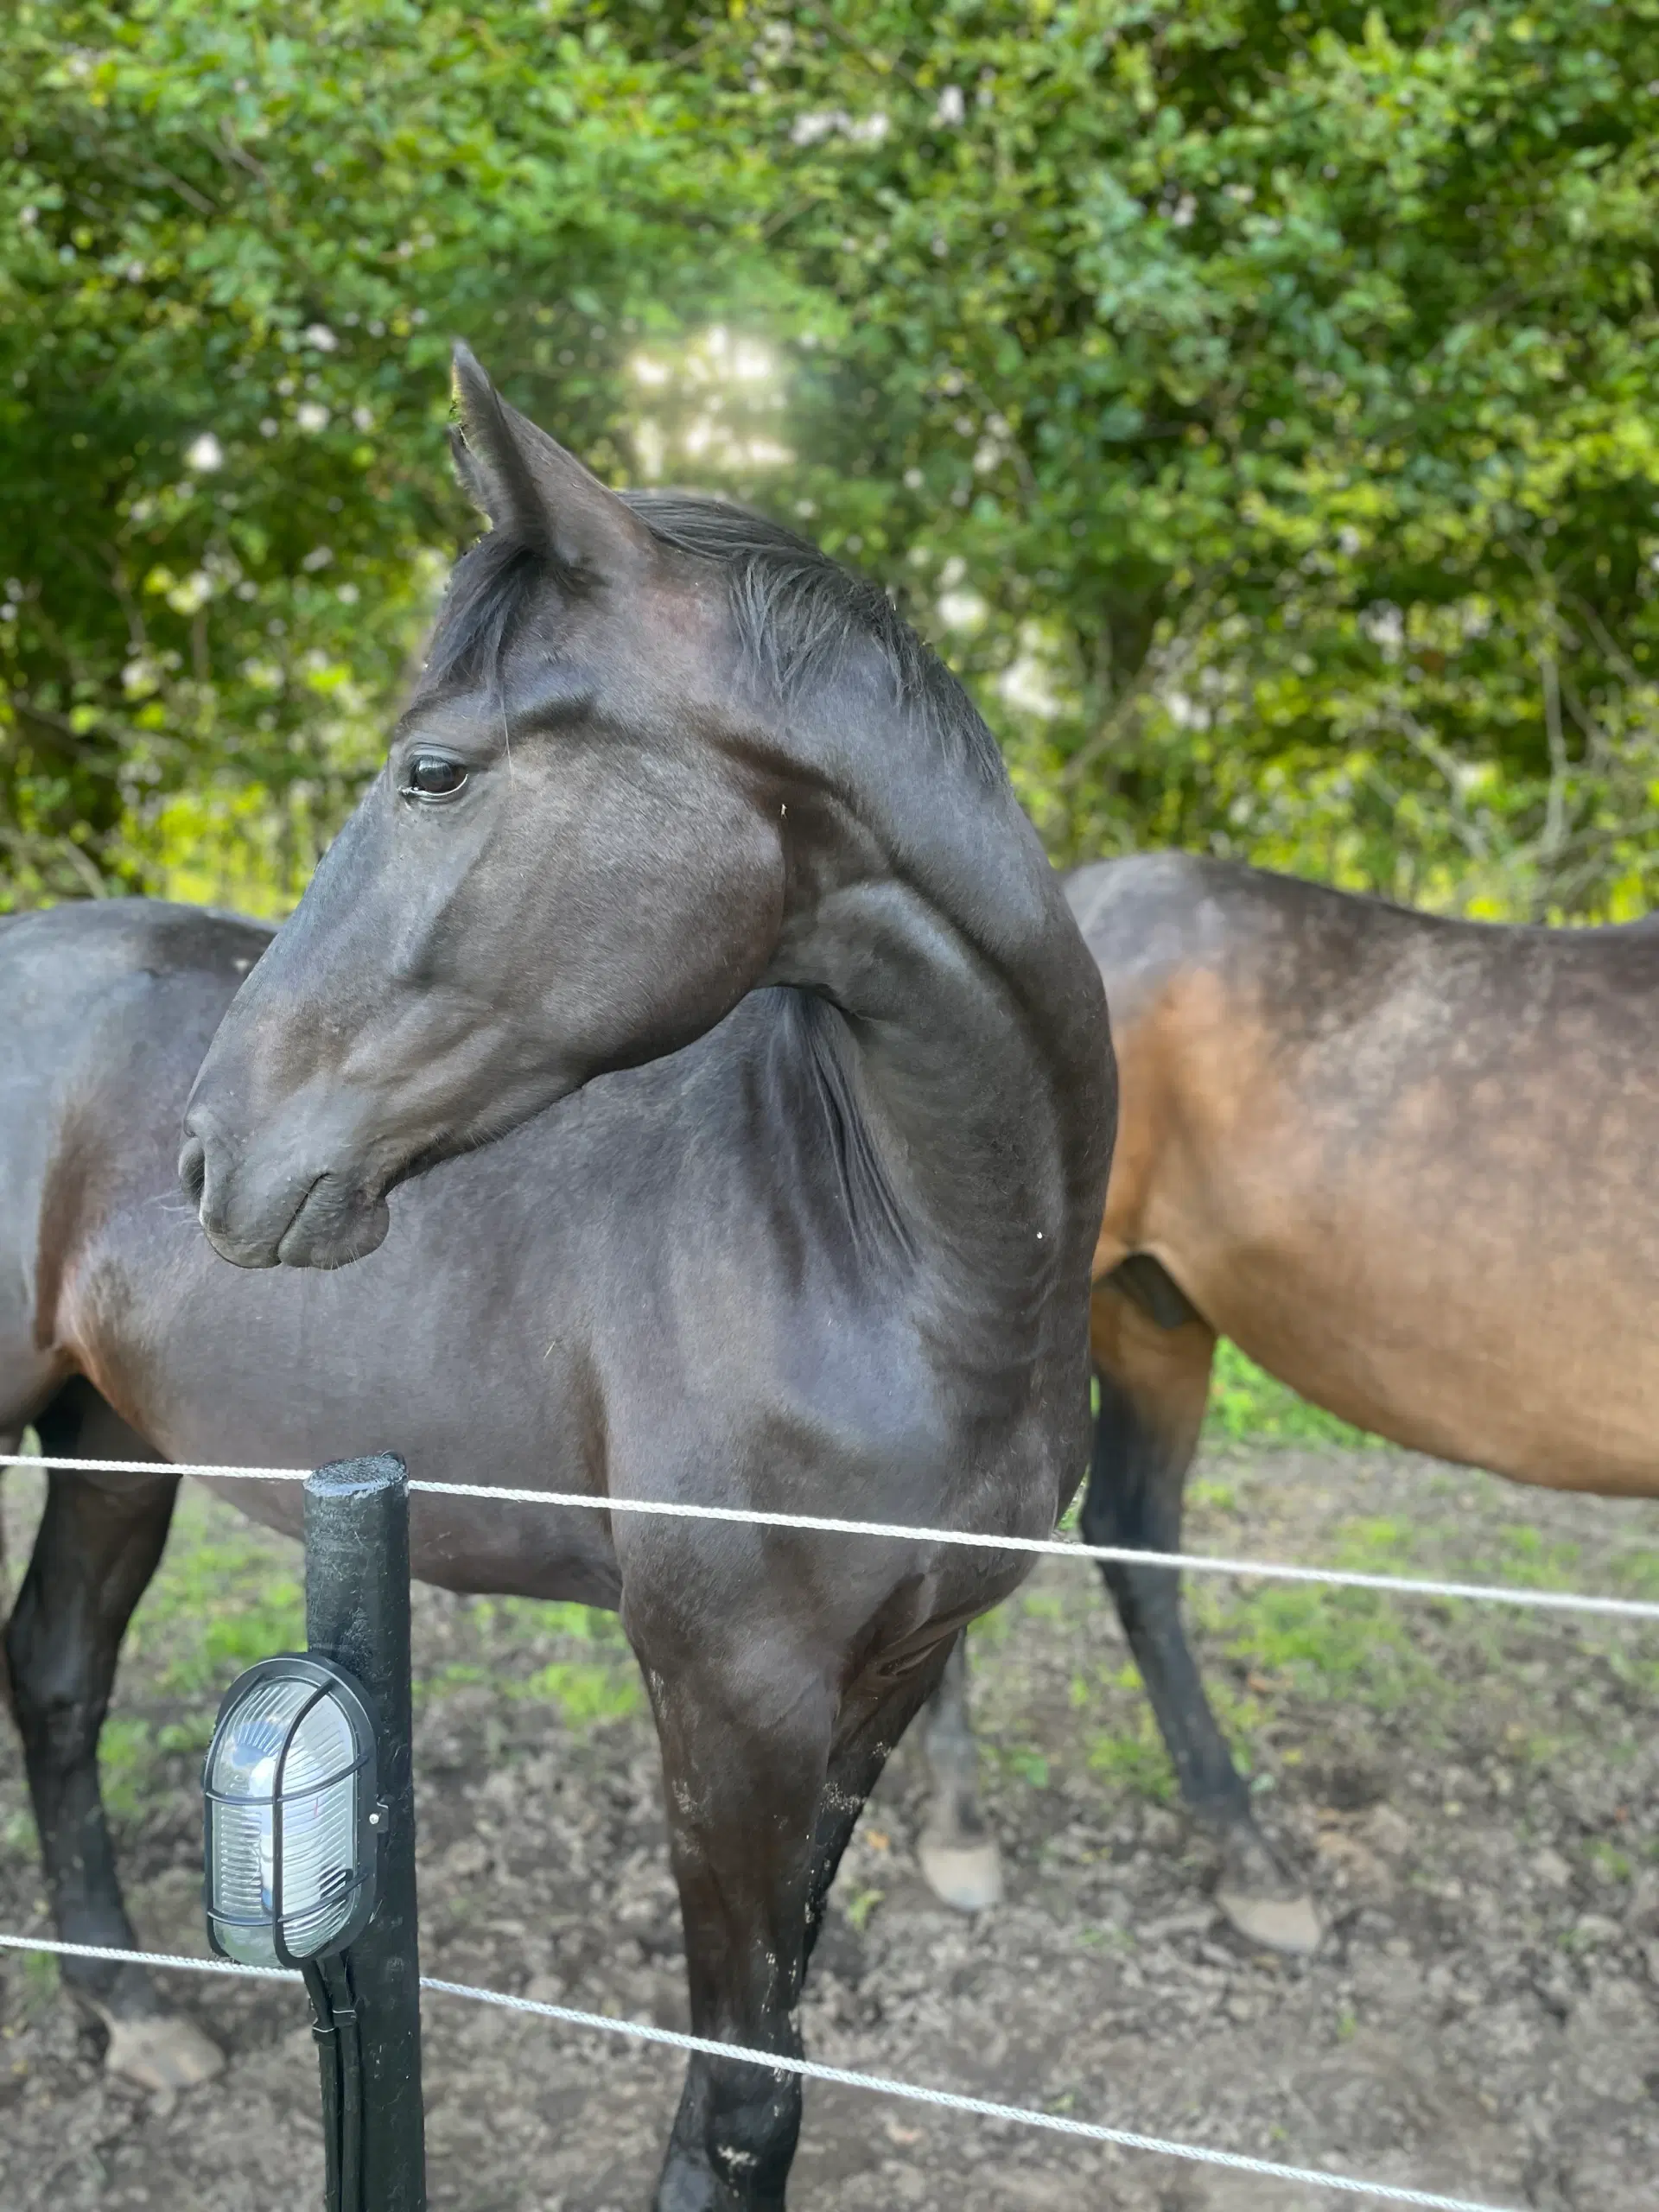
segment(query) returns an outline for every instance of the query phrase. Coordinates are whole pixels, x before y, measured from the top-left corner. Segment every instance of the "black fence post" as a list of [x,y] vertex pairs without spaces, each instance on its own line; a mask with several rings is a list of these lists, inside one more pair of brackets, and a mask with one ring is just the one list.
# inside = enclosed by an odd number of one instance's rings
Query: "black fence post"
[[304,1485],[307,1633],[309,1649],[350,1671],[368,1694],[378,1731],[378,1794],[383,1807],[377,1904],[366,1928],[334,1967],[328,1993],[336,2031],[321,2038],[325,2111],[339,2119],[341,2171],[329,2177],[343,2212],[423,2212],[426,2206],[413,1777],[407,1476],[402,1459],[388,1454],[330,1464],[315,1471]]

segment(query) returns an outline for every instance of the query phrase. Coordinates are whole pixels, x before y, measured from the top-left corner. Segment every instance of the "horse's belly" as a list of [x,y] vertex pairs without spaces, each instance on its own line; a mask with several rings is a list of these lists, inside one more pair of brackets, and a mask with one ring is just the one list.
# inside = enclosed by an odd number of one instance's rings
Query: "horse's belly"
[[1562,1268],[1515,1280],[1473,1258],[1451,1266],[1426,1251],[1414,1269],[1365,1267],[1363,1246],[1351,1252],[1255,1254],[1218,1277],[1204,1309],[1253,1359],[1315,1403],[1396,1444],[1548,1486],[1614,1495],[1659,1496],[1659,1361],[1642,1319],[1659,1307],[1659,1285],[1647,1296],[1611,1280],[1577,1281]]

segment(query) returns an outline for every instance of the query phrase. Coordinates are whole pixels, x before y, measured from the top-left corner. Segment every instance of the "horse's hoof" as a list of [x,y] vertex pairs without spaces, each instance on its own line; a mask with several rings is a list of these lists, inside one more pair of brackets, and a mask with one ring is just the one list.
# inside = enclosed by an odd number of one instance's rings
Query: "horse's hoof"
[[219,2046],[188,2020],[175,2015],[156,2015],[124,2018],[99,2008],[98,2012],[110,2036],[104,2062],[106,2070],[154,2093],[174,2093],[202,2085],[224,2071],[226,2059]]
[[1217,1891],[1216,1902],[1232,1927],[1247,1940],[1263,1948],[1293,1956],[1309,1956],[1319,1948],[1324,1932],[1311,1899],[1305,1892],[1283,1898],[1234,1891],[1224,1886]]
[[957,1910],[975,1914],[998,1904],[1003,1897],[1003,1878],[1000,1849],[991,1837],[972,1844],[949,1843],[924,1834],[918,1845],[918,1859],[924,1878],[937,1898]]

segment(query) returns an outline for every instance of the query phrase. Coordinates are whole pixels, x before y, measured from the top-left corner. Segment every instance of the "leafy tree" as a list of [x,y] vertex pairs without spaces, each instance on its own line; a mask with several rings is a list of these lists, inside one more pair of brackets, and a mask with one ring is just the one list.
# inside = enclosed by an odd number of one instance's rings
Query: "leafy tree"
[[483,0],[468,10],[401,0],[133,0],[126,6],[16,3],[0,34],[11,142],[0,178],[0,567],[5,727],[0,815],[15,896],[163,880],[212,888],[186,857],[241,839],[277,902],[290,893],[366,765],[463,515],[442,467],[443,347],[463,331],[514,392],[618,479],[688,475],[745,491],[887,578],[973,677],[1056,855],[1179,841],[1488,912],[1624,913],[1648,903],[1659,758],[1654,257],[1659,0],[1303,8],[1274,0],[734,0],[728,10]]
[[408,0],[142,0],[129,7],[20,4],[8,16],[0,73],[16,93],[0,190],[0,590],[5,752],[0,821],[15,897],[149,880],[242,827],[279,902],[296,887],[378,745],[377,724],[414,648],[442,560],[473,527],[450,483],[442,429],[449,335],[471,333],[510,382],[554,386],[561,426],[602,467],[615,467],[631,334],[726,297],[759,315],[771,304],[726,245],[720,215],[743,188],[743,158],[714,144],[697,120],[702,80],[680,60],[695,36],[675,10],[560,10],[512,0],[470,12]]
[[768,82],[791,114],[790,215],[776,232],[804,280],[834,296],[844,318],[798,401],[823,510],[887,560],[905,547],[945,598],[961,656],[1008,694],[1002,721],[1029,798],[1062,853],[1166,841],[1236,851],[1406,893],[1543,912],[1645,906],[1653,861],[1659,456],[1648,403],[1659,368],[1653,272],[1659,221],[1659,13],[1651,2],[1300,8],[1278,0],[1012,7],[959,4],[849,5],[774,16]]

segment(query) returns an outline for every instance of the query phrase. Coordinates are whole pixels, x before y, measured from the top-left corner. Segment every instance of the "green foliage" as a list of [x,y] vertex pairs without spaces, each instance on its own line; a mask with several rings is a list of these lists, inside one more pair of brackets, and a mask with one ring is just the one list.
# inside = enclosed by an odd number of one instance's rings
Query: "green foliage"
[[620,1622],[613,1614],[575,1603],[488,1598],[473,1600],[466,1609],[466,1636],[477,1656],[451,1660],[416,1684],[416,1706],[458,1689],[483,1686],[497,1696],[555,1705],[566,1726],[578,1732],[640,1712],[645,1707],[639,1673]]
[[381,747],[383,722],[428,613],[440,566],[472,527],[449,480],[442,435],[448,337],[467,330],[511,384],[538,383],[563,429],[602,468],[616,471],[628,335],[722,297],[726,251],[699,217],[741,188],[741,166],[701,121],[704,80],[671,62],[688,35],[674,9],[593,11],[494,0],[480,12],[402,0],[134,0],[128,5],[19,3],[0,29],[10,150],[0,166],[0,575],[7,595],[0,639],[7,738],[0,817],[14,898],[165,879],[200,847],[210,854],[187,887],[213,889],[212,847],[230,847],[276,906],[290,899]]
[[857,1891],[849,1900],[846,1908],[847,1917],[855,1932],[862,1935],[873,1915],[885,1899],[886,1891],[877,1887],[867,1887]]
[[1045,1752],[1033,1744],[1017,1742],[998,1743],[988,1747],[988,1755],[1000,1772],[1031,1788],[1043,1789],[1047,1787],[1050,1775],[1049,1761]]
[[1303,7],[1212,0],[1204,6],[849,7],[812,18],[843,32],[821,47],[803,32],[776,73],[802,105],[889,118],[880,139],[842,126],[819,141],[815,202],[786,232],[799,266],[842,304],[848,329],[817,378],[815,440],[835,473],[868,480],[825,499],[938,579],[954,563],[966,658],[1015,699],[1046,690],[1047,728],[1009,730],[1028,795],[1062,852],[1156,840],[1238,851],[1416,897],[1463,893],[1478,909],[1622,909],[1645,902],[1652,817],[1656,447],[1643,399],[1656,367],[1652,289],[1659,19],[1654,5]]
[[745,491],[887,578],[973,677],[1057,857],[1177,842],[1482,912],[1626,914],[1649,901],[1658,779],[1654,240],[1659,234],[1659,0],[1306,7],[1293,0],[772,0],[700,11],[643,0],[484,0],[470,10],[408,0],[16,0],[0,26],[10,139],[0,158],[1,861],[13,900],[129,884],[287,903],[372,762],[443,563],[469,525],[443,467],[444,345],[466,334],[512,391],[617,480],[689,476]]

